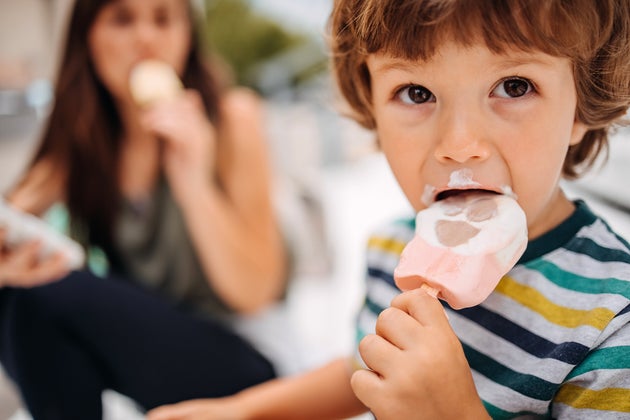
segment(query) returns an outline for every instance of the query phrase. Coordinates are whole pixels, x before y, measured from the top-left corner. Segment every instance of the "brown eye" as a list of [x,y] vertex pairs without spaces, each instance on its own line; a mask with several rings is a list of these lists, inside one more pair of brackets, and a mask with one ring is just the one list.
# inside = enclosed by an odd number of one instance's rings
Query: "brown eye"
[[402,89],[397,93],[397,97],[404,103],[409,104],[420,104],[428,102],[434,102],[434,98],[433,94],[429,90],[422,86],[418,85],[411,85]]
[[504,80],[493,90],[493,94],[500,97],[505,98],[514,98],[521,97],[533,90],[532,84],[528,80],[521,78],[511,78]]

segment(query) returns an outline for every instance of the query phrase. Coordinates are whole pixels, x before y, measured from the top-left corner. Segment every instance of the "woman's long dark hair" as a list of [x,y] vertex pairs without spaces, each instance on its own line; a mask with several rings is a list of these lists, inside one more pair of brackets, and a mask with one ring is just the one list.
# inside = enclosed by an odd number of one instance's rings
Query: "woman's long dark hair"
[[[31,167],[42,159],[53,160],[55,167],[66,168],[64,190],[66,203],[70,216],[71,235],[84,244],[97,245],[106,250],[111,249],[113,228],[122,197],[119,175],[120,157],[123,129],[121,120],[112,97],[97,77],[91,59],[87,40],[89,31],[100,10],[112,0],[77,0],[74,5],[55,88],[55,101],[40,143],[31,163]],[[216,77],[209,71],[200,51],[200,42],[195,31],[191,9],[191,49],[182,79],[185,86],[197,90],[203,99],[210,120],[217,124],[219,87]]]

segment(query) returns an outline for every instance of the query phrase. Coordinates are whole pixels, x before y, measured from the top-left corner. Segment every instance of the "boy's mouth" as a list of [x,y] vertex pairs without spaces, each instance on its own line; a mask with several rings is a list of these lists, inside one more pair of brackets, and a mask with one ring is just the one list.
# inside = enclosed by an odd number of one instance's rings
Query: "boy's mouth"
[[472,188],[468,189],[450,189],[441,191],[437,193],[434,198],[434,202],[443,200],[447,198],[469,194],[475,194],[482,193],[495,194],[499,195],[505,193],[502,191],[494,190],[490,189],[476,188]]
[[487,193],[492,194],[505,195],[515,198],[517,197],[508,183],[502,185],[493,183],[487,183],[475,178],[472,168],[461,168],[450,173],[448,184],[438,187],[431,185],[426,185],[422,197],[423,203],[428,206],[435,202],[443,200],[447,198],[462,195],[476,193]]

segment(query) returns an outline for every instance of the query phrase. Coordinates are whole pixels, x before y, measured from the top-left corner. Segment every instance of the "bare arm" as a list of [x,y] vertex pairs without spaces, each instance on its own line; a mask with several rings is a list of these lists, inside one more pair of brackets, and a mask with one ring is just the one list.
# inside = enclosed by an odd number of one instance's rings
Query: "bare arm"
[[65,176],[64,172],[51,161],[47,160],[41,160],[29,169],[15,187],[9,190],[6,195],[6,199],[14,206],[22,210],[39,216],[46,212],[54,203],[63,199],[64,195],[64,190]]
[[[254,312],[277,299],[283,291],[286,279],[286,259],[283,241],[272,204],[271,193],[271,177],[264,134],[262,107],[257,97],[249,91],[240,90],[229,93],[222,102],[222,124],[218,133],[200,112],[200,99],[190,92],[177,103],[165,104],[151,111],[145,123],[153,131],[165,140],[164,169],[175,197],[181,209],[203,268],[212,287],[227,304],[239,312]],[[216,174],[215,179],[209,179],[208,173]]]
[[231,397],[219,399],[193,400],[178,404],[158,408],[148,413],[148,420],[219,419],[227,418],[257,420],[271,419],[280,420],[311,419],[315,420],[348,418],[366,412],[365,408],[354,395],[350,386],[350,372],[345,359],[339,359],[320,368],[299,376],[277,379],[245,390]]

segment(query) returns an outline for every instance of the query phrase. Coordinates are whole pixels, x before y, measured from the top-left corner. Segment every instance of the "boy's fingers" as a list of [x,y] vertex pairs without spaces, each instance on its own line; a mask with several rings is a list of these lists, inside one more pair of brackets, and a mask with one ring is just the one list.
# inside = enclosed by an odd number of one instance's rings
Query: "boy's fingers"
[[413,347],[417,341],[418,329],[422,327],[416,319],[402,309],[397,307],[389,307],[382,311],[378,316],[375,328],[375,332],[393,345],[402,350],[408,349]]
[[351,378],[351,386],[354,393],[360,401],[369,406],[368,401],[377,393],[378,393],[381,386],[381,379],[378,374],[370,370],[365,369],[361,369],[354,372]]
[[359,351],[363,360],[368,367],[383,377],[387,368],[395,358],[399,357],[400,349],[379,335],[371,334],[364,337],[359,344]]
[[439,326],[443,324],[445,327],[448,323],[448,319],[440,301],[436,298],[430,295],[424,289],[420,288],[401,293],[392,300],[391,306],[399,309],[409,314],[421,324],[425,326],[434,325]]

